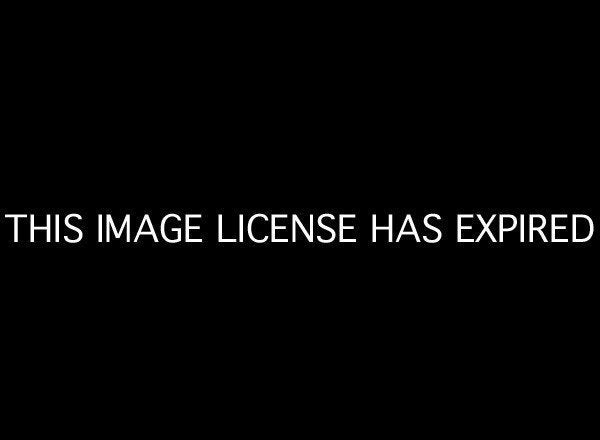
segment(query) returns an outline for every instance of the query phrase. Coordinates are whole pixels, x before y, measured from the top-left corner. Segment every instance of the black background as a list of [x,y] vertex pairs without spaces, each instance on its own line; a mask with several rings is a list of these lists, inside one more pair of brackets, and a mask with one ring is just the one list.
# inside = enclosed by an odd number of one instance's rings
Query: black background
[[[2,212],[42,213],[151,212],[201,213],[209,218],[219,212],[355,212],[361,214],[361,244],[318,247],[271,246],[259,248],[178,247],[14,246],[3,240],[3,324],[11,413],[22,416],[37,408],[53,426],[82,420],[88,426],[108,427],[114,421],[133,420],[135,426],[174,430],[187,421],[203,426],[207,419],[226,429],[273,428],[281,422],[288,433],[328,420],[331,430],[401,428],[407,419],[427,430],[473,428],[481,421],[488,430],[511,429],[515,422],[532,421],[531,427],[573,428],[573,413],[582,421],[588,412],[585,398],[593,392],[593,342],[597,335],[594,275],[597,241],[586,245],[518,246],[461,246],[455,243],[453,219],[457,213],[585,213],[597,219],[593,154],[597,94],[591,30],[580,17],[549,20],[539,15],[451,11],[310,14],[237,10],[218,15],[211,11],[153,15],[120,13],[100,20],[99,12],[63,22],[29,12],[7,34],[3,63],[3,109]],[[371,247],[365,221],[373,213],[440,213],[447,222],[444,241],[438,246]]]

